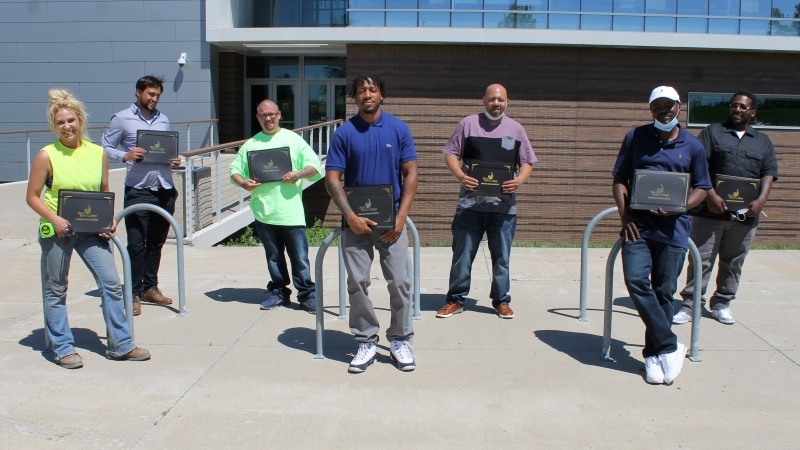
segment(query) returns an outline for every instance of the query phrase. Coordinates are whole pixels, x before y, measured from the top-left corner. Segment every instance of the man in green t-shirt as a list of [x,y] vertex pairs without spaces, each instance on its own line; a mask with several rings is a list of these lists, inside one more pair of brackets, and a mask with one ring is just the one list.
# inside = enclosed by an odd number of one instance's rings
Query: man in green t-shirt
[[[315,286],[311,279],[304,208],[302,203],[303,177],[314,183],[322,177],[320,161],[313,149],[297,134],[290,130],[282,129],[279,125],[281,114],[277,104],[271,100],[265,99],[256,108],[256,117],[263,130],[242,145],[235,159],[230,166],[231,182],[251,192],[250,207],[256,220],[256,230],[264,248],[271,281],[266,285],[270,295],[261,305],[261,310],[269,310],[290,303],[289,275],[284,254],[284,249],[289,257],[292,269],[292,280],[297,291],[297,298],[302,308],[312,314],[316,312]],[[257,151],[268,150],[285,153],[288,148],[291,166],[279,180],[259,183],[252,178],[260,179],[260,173],[251,173],[249,153]],[[269,153],[269,167],[273,161],[279,161],[280,157],[277,153]]]

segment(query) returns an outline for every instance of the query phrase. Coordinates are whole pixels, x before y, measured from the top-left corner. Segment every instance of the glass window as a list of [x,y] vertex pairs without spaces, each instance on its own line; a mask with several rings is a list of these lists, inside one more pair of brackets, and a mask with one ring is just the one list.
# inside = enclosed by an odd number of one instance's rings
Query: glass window
[[301,26],[301,8],[297,8],[294,0],[256,0],[253,5],[254,9],[254,27],[297,27]]
[[702,18],[685,18],[679,17],[677,20],[677,33],[707,33],[708,29],[708,19]]
[[419,0],[419,9],[450,9],[450,0]]
[[775,17],[789,18],[796,17],[800,16],[800,3],[798,3],[798,0],[772,0],[772,10],[770,16]]
[[612,12],[612,0],[594,0],[590,1],[583,2],[581,9],[584,12]]
[[[752,126],[763,128],[800,128],[800,96],[782,95],[757,95],[759,99],[758,113]],[[705,126],[712,123],[724,122],[728,116],[731,93],[689,93],[689,98],[687,110],[687,123],[691,126]]]
[[549,10],[548,9],[548,0],[517,0],[516,2],[517,10],[545,11]]
[[386,27],[417,27],[417,12],[386,12]]
[[446,28],[450,27],[450,13],[444,12],[419,12],[419,27],[441,27]]
[[739,34],[746,35],[768,35],[772,33],[771,21],[761,20],[740,20],[740,29]]
[[767,26],[768,34],[776,36],[800,36],[800,22],[786,21],[769,21]]
[[644,17],[628,16],[613,16],[613,31],[644,31]]
[[575,30],[580,29],[580,15],[574,14],[549,14],[549,29],[562,29]]
[[384,27],[384,12],[361,12],[351,11],[349,14],[349,26],[360,27]]
[[547,14],[517,14],[516,21],[516,28],[527,28],[532,29],[536,28],[541,29],[547,29]]
[[386,9],[417,9],[417,0],[386,0]]
[[581,11],[580,4],[580,0],[561,0],[555,1],[555,0],[551,2],[550,11],[572,11],[577,12]]
[[735,19],[709,19],[708,30],[708,34],[739,34],[739,20]]
[[678,0],[678,14],[695,15],[708,15],[708,0]]
[[479,10],[483,8],[483,0],[453,0],[453,9],[474,9]]
[[676,14],[676,0],[647,0],[646,5],[646,13],[651,14]]
[[385,7],[385,0],[350,0],[350,8],[366,9],[383,8]]
[[248,78],[299,78],[299,57],[248,57],[246,61],[247,66],[246,73]]
[[741,16],[758,17],[769,17],[771,13],[771,0],[741,0]]
[[613,12],[639,13],[644,13],[644,0],[613,0]]
[[484,5],[483,10],[511,10],[514,0],[484,0]]
[[645,17],[645,31],[650,32],[676,32],[676,19],[672,17]]
[[581,30],[601,30],[610,31],[612,28],[612,20],[611,16],[595,15],[581,15]]
[[452,22],[452,27],[469,28],[482,28],[482,13],[453,13],[451,18]]
[[304,78],[309,79],[346,78],[346,59],[343,57],[305,57],[304,62]]
[[719,16],[739,16],[739,0],[709,0],[709,14]]

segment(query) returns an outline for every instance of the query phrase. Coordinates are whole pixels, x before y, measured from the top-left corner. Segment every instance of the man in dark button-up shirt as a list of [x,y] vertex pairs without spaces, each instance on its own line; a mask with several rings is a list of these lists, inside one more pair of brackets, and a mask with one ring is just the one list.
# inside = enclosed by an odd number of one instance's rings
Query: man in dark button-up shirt
[[[693,227],[691,237],[700,252],[702,268],[702,280],[701,293],[705,295],[715,260],[719,257],[718,273],[716,281],[716,290],[710,300],[711,315],[723,324],[735,323],[730,307],[731,301],[735,298],[739,285],[743,264],[756,231],[762,209],[768,198],[773,182],[778,179],[778,168],[773,145],[768,136],[757,131],[750,126],[756,115],[758,104],[756,96],[749,92],[739,91],[731,97],[728,121],[722,124],[713,124],[704,129],[699,136],[705,147],[710,173],[715,187],[718,175],[729,175],[760,180],[758,197],[740,210],[729,204],[713,189],[709,189],[706,203],[699,205],[692,220]],[[689,322],[692,317],[692,300],[695,288],[694,263],[690,258],[686,286],[680,294],[684,300],[682,308],[673,318],[673,323],[680,324]]]

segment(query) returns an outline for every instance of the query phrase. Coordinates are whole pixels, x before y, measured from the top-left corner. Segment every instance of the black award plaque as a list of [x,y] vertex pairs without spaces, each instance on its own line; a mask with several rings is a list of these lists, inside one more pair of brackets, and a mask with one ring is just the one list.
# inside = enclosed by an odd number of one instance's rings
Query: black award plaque
[[[395,228],[395,201],[392,185],[374,185],[370,186],[361,186],[345,187],[344,190],[349,204],[354,213],[361,217],[365,217],[377,223],[373,228],[379,230]],[[343,228],[349,228],[347,221],[343,219]]]
[[724,200],[728,211],[736,211],[742,209],[746,209],[750,203],[758,197],[760,186],[760,180],[756,179],[717,174],[716,179],[715,190],[720,197]]
[[146,152],[144,159],[138,161],[142,162],[164,164],[171,164],[173,159],[178,158],[179,138],[179,133],[171,131],[137,130],[137,142],[136,146],[143,148]]
[[685,212],[690,184],[690,174],[686,173],[639,169],[635,171],[630,203],[630,208],[638,210],[655,210],[660,208],[669,212]]
[[508,163],[490,162],[473,160],[468,163],[469,176],[478,180],[479,184],[477,188],[472,192],[478,195],[487,196],[512,195],[509,193],[504,193],[502,188],[503,182],[513,179],[514,175],[514,163]]
[[281,147],[283,148],[250,151],[247,155],[250,174],[250,178],[259,183],[280,181],[284,175],[292,170],[292,165],[289,147]]
[[115,196],[114,192],[93,192],[66,190],[59,190],[57,214],[68,221],[76,233],[93,233],[97,234],[110,232],[112,228]]

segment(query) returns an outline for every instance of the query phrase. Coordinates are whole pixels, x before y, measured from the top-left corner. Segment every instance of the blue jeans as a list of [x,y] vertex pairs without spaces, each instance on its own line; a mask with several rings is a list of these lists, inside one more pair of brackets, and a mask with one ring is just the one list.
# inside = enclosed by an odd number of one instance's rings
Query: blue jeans
[[125,315],[122,288],[115,264],[110,242],[94,234],[80,233],[72,237],[58,238],[39,238],[39,243],[42,250],[41,267],[45,337],[45,352],[54,351],[56,361],[75,352],[73,336],[68,321],[66,302],[69,271],[73,250],[79,255],[93,276],[101,295],[101,307],[107,330],[107,354],[114,357],[121,356],[137,348],[130,335],[130,328]]
[[494,307],[512,301],[509,294],[510,286],[509,265],[511,248],[516,230],[516,215],[500,213],[475,211],[470,209],[458,208],[452,222],[451,229],[453,238],[452,249],[453,253],[447,297],[448,302],[456,302],[463,305],[465,296],[470,292],[471,269],[484,232],[486,233],[492,262],[492,278],[490,296]]
[[640,238],[638,240],[624,242],[621,250],[625,282],[631,298],[646,328],[643,356],[647,357],[674,352],[677,348],[677,338],[671,329],[673,314],[673,297],[677,289],[677,280],[685,261],[686,249]]
[[292,280],[297,291],[297,300],[302,303],[311,298],[315,298],[315,286],[311,279],[306,230],[305,226],[280,226],[267,224],[256,221],[255,224],[257,233],[263,245],[271,281],[267,284],[267,288],[271,293],[278,289],[282,290],[287,301],[291,292],[288,288],[290,281],[284,250],[289,257],[292,269]]

